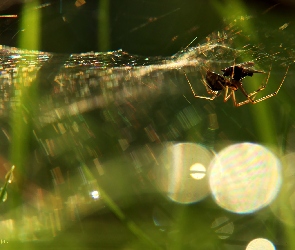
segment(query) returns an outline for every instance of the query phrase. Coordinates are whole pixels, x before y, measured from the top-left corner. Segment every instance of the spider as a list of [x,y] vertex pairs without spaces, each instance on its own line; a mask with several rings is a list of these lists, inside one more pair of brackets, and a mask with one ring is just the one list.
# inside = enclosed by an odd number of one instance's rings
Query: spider
[[[289,66],[288,66],[283,78],[277,90],[274,92],[258,99],[254,100],[257,93],[265,89],[269,79],[271,68],[267,77],[264,85],[255,91],[247,93],[243,86],[242,81],[247,75],[252,77],[254,73],[265,73],[264,71],[260,71],[253,69],[254,63],[250,61],[243,63],[234,65],[221,70],[224,75],[220,75],[214,72],[207,70],[206,77],[202,76],[202,81],[206,89],[208,94],[212,94],[211,97],[197,95],[194,90],[185,72],[184,73],[192,92],[196,98],[201,98],[209,100],[213,100],[221,94],[223,89],[225,93],[224,96],[224,102],[228,101],[232,95],[233,102],[236,107],[242,106],[242,105],[250,103],[255,104],[265,100],[276,95],[279,91],[282,86],[288,72]],[[245,101],[237,102],[236,98],[235,93],[239,89],[245,95],[247,99]]]

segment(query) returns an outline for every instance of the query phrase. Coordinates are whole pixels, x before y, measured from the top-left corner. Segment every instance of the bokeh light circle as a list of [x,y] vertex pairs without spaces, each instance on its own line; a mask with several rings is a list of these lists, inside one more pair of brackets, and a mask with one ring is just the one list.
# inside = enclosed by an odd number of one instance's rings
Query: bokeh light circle
[[158,188],[172,200],[181,203],[190,203],[197,202],[209,195],[210,191],[208,184],[207,170],[214,156],[212,152],[203,146],[195,143],[168,143],[164,149],[159,159],[157,166],[155,166],[156,179]]
[[287,225],[295,227],[295,188],[294,184],[295,172],[295,164],[294,166],[295,158],[295,153],[290,153],[285,155],[281,158],[282,166],[282,172],[283,180],[281,189],[279,194],[276,200],[272,203],[270,207],[275,216],[281,221]]
[[262,238],[258,238],[253,240],[247,245],[246,250],[274,250],[276,249],[272,242],[269,241],[269,240]]
[[273,153],[263,146],[251,143],[240,143],[229,146],[218,153],[210,165],[209,180],[210,188],[214,199],[219,206],[229,211],[237,213],[251,213],[260,209],[270,204],[274,199],[278,193],[282,182],[281,171],[281,163]]

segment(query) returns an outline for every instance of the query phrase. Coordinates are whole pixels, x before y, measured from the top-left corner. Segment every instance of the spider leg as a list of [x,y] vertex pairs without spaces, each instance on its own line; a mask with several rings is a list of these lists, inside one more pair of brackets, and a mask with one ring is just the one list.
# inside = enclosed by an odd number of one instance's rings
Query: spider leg
[[[236,96],[235,97],[235,93],[236,92],[232,91],[233,100],[234,106],[239,107],[241,106],[249,103],[253,103],[255,96],[256,98],[256,92],[255,94],[251,93],[253,97],[254,98],[250,98],[250,97],[243,101],[237,103]],[[247,93],[245,91],[244,88],[242,92],[245,94]]]
[[257,101],[254,100],[256,96],[257,93],[265,88],[265,86],[263,86],[257,90],[249,94],[246,92],[242,85],[242,83],[239,87],[239,88],[242,92],[247,98],[245,101],[242,101],[237,103],[235,95],[235,93],[233,93],[233,101],[235,106],[238,107],[239,107],[246,104],[250,103],[254,104],[254,102],[258,101],[256,100]]
[[229,95],[228,93],[229,87],[227,86],[225,87],[221,84],[224,89],[225,92],[224,97],[224,102],[227,102],[232,95],[234,96],[234,90],[231,90]]
[[277,95],[283,84],[287,75],[289,68],[289,66],[288,66],[283,78],[277,90],[274,92],[258,99],[256,100],[252,100],[252,104],[255,104],[265,100],[274,96]]
[[242,84],[240,82],[239,88],[241,91],[247,98],[250,102],[252,102],[257,94],[259,92],[265,89],[266,85],[264,85],[257,90],[250,93],[247,93],[245,89],[244,89]]
[[244,101],[237,103],[235,94],[233,91],[233,100],[234,106],[239,107],[246,104],[250,103],[250,99],[247,99]]
[[201,80],[206,89],[207,93],[210,94],[215,94],[213,93],[217,91],[212,91],[208,86],[203,76],[202,75],[202,80]]
[[[289,68],[289,66],[288,66],[283,78],[277,90],[274,92],[258,99],[256,100],[254,100],[255,97],[258,92],[265,89],[267,82],[268,84],[269,75],[270,77],[270,72],[269,72],[265,85],[262,86],[262,87],[255,91],[249,94],[248,94],[242,86],[242,83],[239,87],[242,92],[247,98],[247,100],[239,103],[234,104],[237,106],[241,106],[250,102],[250,103],[255,104],[265,100],[274,96],[278,93],[284,82],[288,72]],[[253,98],[250,97],[253,96]]]
[[[259,88],[259,89],[248,94],[244,88],[241,82],[239,82],[239,88],[241,91],[247,98],[245,101],[242,101],[237,103],[236,98],[234,91],[232,91],[233,98],[233,102],[236,107],[238,107],[246,104],[255,102],[254,100],[258,92],[259,92],[266,88],[266,84]],[[268,75],[267,82],[269,77]]]
[[[272,67],[272,66],[271,64],[269,71],[269,72],[265,81],[264,85],[263,85],[258,89],[257,90],[252,92],[248,94],[248,97],[250,97],[254,95],[254,96],[259,92],[265,89],[267,84],[269,80]],[[265,73],[263,72],[261,71],[261,73]],[[254,100],[255,96],[254,98],[251,100]]]
[[223,100],[225,101],[223,102],[227,102],[228,100],[232,95],[234,90],[231,89],[230,95],[229,93],[228,95],[229,87],[227,85],[225,86],[218,81],[216,82],[221,86],[225,93],[224,96]]
[[202,96],[197,95],[194,90],[189,79],[188,80],[187,74],[183,71],[187,81],[193,94],[195,98],[200,98],[210,100],[214,100],[218,95],[219,97],[220,93],[219,91],[212,91],[208,86],[206,83],[205,79],[204,81],[204,76],[201,77],[203,78],[202,81],[203,84],[206,88],[206,90],[208,94],[213,94],[213,96],[212,97]]

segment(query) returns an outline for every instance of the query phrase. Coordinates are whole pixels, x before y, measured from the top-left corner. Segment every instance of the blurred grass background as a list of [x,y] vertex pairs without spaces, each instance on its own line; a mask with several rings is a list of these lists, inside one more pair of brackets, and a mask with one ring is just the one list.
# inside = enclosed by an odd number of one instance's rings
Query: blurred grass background
[[[10,6],[2,4],[0,8],[3,14],[19,14],[18,19],[2,19],[0,23],[0,43],[21,48],[61,53],[78,53],[90,51],[104,51],[121,49],[130,53],[148,56],[170,56],[187,46],[194,38],[199,37],[193,45],[203,42],[208,34],[222,29],[241,16],[255,16],[254,21],[246,22],[247,26],[242,27],[244,33],[259,43],[267,41],[271,44],[281,42],[256,36],[256,31],[261,28],[258,23],[269,23],[270,27],[279,27],[286,23],[290,23],[290,32],[294,31],[292,24],[294,17],[294,5],[289,2],[283,2],[277,6],[277,2],[261,1],[184,1],[118,1],[88,1],[80,6],[75,5],[75,1],[65,0],[51,1],[46,8],[43,1],[35,1],[18,2]],[[151,213],[151,208],[160,198],[156,195],[149,198],[143,197],[144,203],[137,204],[137,198],[131,198],[130,206],[116,212],[117,217],[108,212],[97,214],[91,214],[72,228],[61,233],[49,247],[71,248],[86,249],[96,246],[99,241],[111,248],[118,243],[120,249],[151,249],[142,237],[136,237],[146,230],[154,242],[161,242],[162,232],[156,233],[150,221],[141,214]],[[293,92],[282,90],[278,98],[282,107],[278,106],[277,102],[264,102],[258,105],[245,107],[236,111],[230,103],[224,107],[216,107],[217,115],[227,113],[220,116],[220,127],[234,142],[244,139],[257,141],[269,145],[279,146],[277,134],[284,133],[280,120],[287,119],[287,127],[292,125],[295,116],[291,112],[290,122],[286,116],[290,115],[283,107],[293,107]],[[197,249],[214,249],[216,237],[207,227],[209,219],[204,216],[208,211],[218,214],[208,201],[198,206],[180,206],[168,204],[173,208],[177,218],[171,235],[167,235],[168,246],[159,246],[164,249]],[[23,96],[19,109],[12,115],[11,122],[12,137],[10,149],[10,160],[15,163],[21,174],[26,175],[31,131],[30,122],[24,121],[23,112],[30,112],[30,105],[38,101],[38,89],[31,88],[29,93]],[[165,100],[159,104],[169,101],[175,112],[188,104],[181,96],[175,100]],[[242,124],[245,119],[253,136],[246,134],[235,134],[241,132],[240,127],[233,124],[231,118]],[[93,131],[100,135],[101,131],[95,131],[99,119],[96,112],[84,115],[93,125]],[[284,226],[286,233],[282,238],[286,237],[291,250],[294,245],[293,238],[293,229]],[[105,134],[105,151],[116,152],[114,144]],[[40,249],[38,244],[29,243],[21,245],[23,249]],[[121,212],[137,222],[137,226],[131,225],[127,231],[129,221],[124,219]],[[205,230],[207,234],[201,239],[191,234],[199,230]],[[244,220],[250,221],[247,231],[254,229],[251,224],[252,216],[245,216]],[[286,48],[292,50],[290,46],[295,45],[289,41],[281,41]],[[195,140],[189,136],[195,132],[190,131],[191,134],[182,135],[184,140]],[[101,228],[99,237],[95,232],[98,225],[92,221],[97,221]],[[119,158],[112,166],[124,166]],[[271,81],[279,83],[281,74]],[[266,228],[271,228],[272,219],[269,219]],[[137,145],[145,144],[139,137]],[[237,240],[236,244],[245,245],[245,242]],[[121,185],[127,186],[128,180]],[[243,58],[246,62],[252,58]],[[225,250],[233,248],[223,246]],[[108,176],[110,183],[112,178]],[[254,76],[251,81],[255,82]],[[113,207],[112,212],[117,210]]]

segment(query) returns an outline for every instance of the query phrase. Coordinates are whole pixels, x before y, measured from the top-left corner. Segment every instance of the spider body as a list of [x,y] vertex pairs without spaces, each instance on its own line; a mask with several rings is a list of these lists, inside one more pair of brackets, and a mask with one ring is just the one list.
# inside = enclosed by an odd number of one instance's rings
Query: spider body
[[226,86],[226,79],[222,76],[216,73],[209,71],[207,71],[205,80],[208,87],[213,91],[220,91],[224,89],[222,88]]
[[[254,73],[265,73],[265,72],[253,69],[254,62],[247,62],[235,65],[234,65],[221,70],[223,72],[223,76],[209,70],[208,69],[206,73],[206,77],[202,76],[202,81],[207,91],[207,93],[212,95],[211,97],[207,96],[200,96],[196,94],[185,72],[184,73],[192,92],[196,98],[201,98],[209,100],[214,100],[218,96],[224,91],[224,102],[228,101],[232,97],[234,105],[238,107],[249,103],[255,104],[274,96],[278,93],[285,79],[288,72],[289,67],[287,67],[285,74],[277,90],[274,92],[256,100],[255,99],[257,93],[265,89],[269,79],[271,70],[271,68],[269,72],[265,82],[259,89],[250,93],[247,93],[243,86],[242,80],[247,76],[251,76],[252,77]],[[247,99],[238,103],[235,96],[235,91],[240,90]]]
[[234,80],[230,81],[224,77],[214,72],[208,71],[207,71],[205,80],[208,87],[213,91],[220,91],[224,89],[227,86],[232,89],[237,91],[238,87],[237,82],[233,79]]
[[252,77],[254,73],[265,73],[262,71],[255,70],[251,68],[252,66],[253,68],[254,64],[253,62],[247,62],[245,63],[236,65],[220,70],[223,71],[223,76],[229,76],[233,79],[237,81],[240,81],[247,76],[251,76]]

